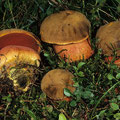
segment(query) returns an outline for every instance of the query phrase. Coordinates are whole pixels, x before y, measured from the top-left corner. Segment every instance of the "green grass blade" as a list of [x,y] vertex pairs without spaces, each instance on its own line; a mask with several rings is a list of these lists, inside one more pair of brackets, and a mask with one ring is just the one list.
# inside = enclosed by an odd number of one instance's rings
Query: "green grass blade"
[[97,107],[105,96],[114,88],[119,84],[120,84],[120,81],[117,82],[117,83],[113,85],[109,90],[108,88],[108,92],[107,90],[101,98],[100,98],[95,106],[91,115],[91,120],[94,119],[92,117]]
[[36,116],[35,115],[32,111],[25,107],[24,106],[24,110],[33,120],[37,120]]

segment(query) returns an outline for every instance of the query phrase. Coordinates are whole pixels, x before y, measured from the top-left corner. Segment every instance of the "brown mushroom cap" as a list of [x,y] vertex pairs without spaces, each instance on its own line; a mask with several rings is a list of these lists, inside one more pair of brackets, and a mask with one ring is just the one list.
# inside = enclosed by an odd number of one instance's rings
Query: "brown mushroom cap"
[[77,43],[84,39],[87,39],[89,35],[90,22],[89,21],[86,17],[86,16],[79,12],[70,10],[65,10],[67,11],[62,11],[58,13],[55,13],[49,16],[45,19],[41,25],[40,32],[41,36],[41,40],[48,43],[54,44],[58,44],[63,45],[73,43]]
[[72,81],[74,80],[72,80],[74,76],[73,75],[72,73],[67,70],[61,69],[55,69],[50,71],[43,77],[43,78],[41,82],[41,88],[43,92],[45,92],[48,97],[55,100],[63,100],[65,97],[64,92],[64,88],[68,88],[71,92],[74,92],[75,88],[72,86],[74,82]]
[[0,31],[0,49],[9,45],[17,45],[22,46],[29,47],[35,50],[39,53],[40,51],[40,44],[39,40],[33,33],[20,29],[7,29]]
[[103,50],[103,53],[109,56],[113,55],[113,50],[117,50],[117,55],[120,56],[120,21],[113,21],[115,22],[111,22],[108,24],[104,25],[100,27],[96,35],[96,38],[98,38],[98,44],[97,42],[98,48],[99,48]]
[[[6,71],[7,73],[8,78],[12,80],[13,81],[13,85],[15,88],[15,90],[18,90],[27,91],[30,84],[34,82],[33,81],[36,81],[32,79],[34,78],[34,69],[31,65],[38,67],[40,64],[39,59],[40,61],[40,57],[36,51],[32,49],[27,47],[21,46],[10,45],[5,47],[0,50],[0,76],[4,74]],[[25,64],[30,66],[27,66],[23,67],[18,67],[19,65],[23,65]]]

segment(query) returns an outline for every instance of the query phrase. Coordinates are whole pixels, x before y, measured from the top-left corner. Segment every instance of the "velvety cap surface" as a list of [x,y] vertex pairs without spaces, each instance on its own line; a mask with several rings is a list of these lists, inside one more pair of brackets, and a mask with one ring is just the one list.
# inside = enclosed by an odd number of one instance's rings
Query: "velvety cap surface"
[[66,70],[62,69],[55,69],[53,70],[52,70],[47,73],[46,74],[43,78],[41,82],[41,87],[42,91],[46,93],[46,95],[52,99],[57,100],[63,99],[65,97],[64,92],[64,88],[68,88],[71,92],[74,92],[75,88],[71,85],[73,85],[73,80],[72,80],[74,76],[73,75],[72,73]]
[[98,38],[98,44],[97,42],[98,48],[99,48],[103,50],[103,53],[110,56],[113,55],[113,50],[117,50],[117,55],[120,55],[120,21],[115,21],[113,22],[112,22],[108,24],[101,26],[98,31],[96,35],[96,38]]
[[45,19],[41,25],[40,32],[41,36],[41,40],[48,43],[56,44],[60,44],[62,45],[72,43],[76,43],[81,41],[82,39],[86,39],[88,37],[89,33],[90,23],[86,16],[79,12],[70,10],[65,10],[67,11],[62,11],[58,13],[55,13],[51,15],[46,18]]

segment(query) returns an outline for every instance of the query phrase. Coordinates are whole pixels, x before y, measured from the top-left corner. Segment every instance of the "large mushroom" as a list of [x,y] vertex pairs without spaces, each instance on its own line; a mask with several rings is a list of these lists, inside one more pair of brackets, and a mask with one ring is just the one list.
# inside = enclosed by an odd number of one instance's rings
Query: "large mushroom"
[[[115,22],[111,22],[105,25],[101,26],[97,32],[96,37],[98,39],[98,43],[97,44],[98,48],[102,50],[103,54],[107,56],[106,61],[110,61],[112,60],[115,53],[116,53],[116,58],[117,60],[120,55],[120,21],[113,21]],[[120,60],[118,60],[114,62],[116,63],[114,64],[118,64],[116,65],[120,64]]]
[[75,89],[75,87],[73,87],[74,82],[72,81],[74,80],[72,80],[74,76],[73,75],[72,73],[67,70],[63,69],[56,69],[52,70],[47,73],[46,73],[41,82],[41,88],[44,93],[46,93],[46,95],[50,98],[54,100],[65,100],[66,98],[66,96],[64,94],[64,88],[67,88],[73,93]]
[[47,17],[42,23],[40,28],[41,40],[47,43],[53,44],[53,47],[56,53],[60,53],[58,54],[62,57],[60,58],[67,58],[70,62],[75,61],[77,61],[83,59],[87,59],[94,53],[92,49],[91,48],[89,36],[90,23],[86,16],[79,12],[70,10],[65,10],[67,11],[60,11],[59,13],[55,13]]
[[[40,64],[40,54],[39,56],[40,50],[40,43],[38,38],[32,33],[24,30],[18,29],[8,29],[0,31],[0,80],[0,87],[3,86],[4,86],[3,83],[5,83],[5,86],[9,86],[9,83],[12,83],[13,89],[16,91],[27,91],[30,85],[34,83],[36,79],[36,74],[38,73],[37,68]],[[7,83],[8,85],[6,85]],[[3,89],[5,89],[4,87]]]

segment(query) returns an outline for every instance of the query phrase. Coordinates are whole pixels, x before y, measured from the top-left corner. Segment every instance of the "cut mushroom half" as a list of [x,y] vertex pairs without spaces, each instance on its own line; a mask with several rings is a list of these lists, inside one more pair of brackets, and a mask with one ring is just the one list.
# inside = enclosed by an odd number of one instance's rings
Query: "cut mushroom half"
[[9,45],[14,45],[28,47],[33,49],[39,53],[40,53],[40,45],[41,45],[39,41],[40,41],[38,37],[37,37],[31,32],[25,31],[27,30],[17,29],[7,29],[0,31],[0,49],[1,49]]
[[4,74],[7,74],[7,78],[9,78],[13,83],[13,89],[16,91],[27,91],[30,85],[34,83],[35,81],[35,74],[37,74],[36,68],[40,66],[40,57],[38,53],[39,52],[37,52],[31,48],[22,46],[10,45],[5,47],[0,50],[0,76]]

